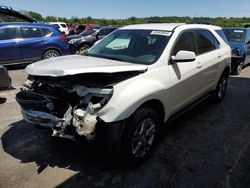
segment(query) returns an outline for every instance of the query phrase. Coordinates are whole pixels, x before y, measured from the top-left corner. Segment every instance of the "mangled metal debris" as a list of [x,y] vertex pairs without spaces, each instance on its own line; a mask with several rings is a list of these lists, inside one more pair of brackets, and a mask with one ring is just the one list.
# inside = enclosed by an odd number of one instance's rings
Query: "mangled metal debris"
[[106,104],[111,97],[113,93],[112,87],[106,88],[94,87],[90,87],[74,84],[67,82],[56,83],[41,79],[36,80],[28,79],[25,83],[22,91],[17,94],[16,98],[21,107],[23,116],[27,122],[49,128],[53,130],[52,136],[74,139],[76,133],[81,136],[85,136],[89,141],[95,138],[95,129],[97,121],[97,117],[96,113]]

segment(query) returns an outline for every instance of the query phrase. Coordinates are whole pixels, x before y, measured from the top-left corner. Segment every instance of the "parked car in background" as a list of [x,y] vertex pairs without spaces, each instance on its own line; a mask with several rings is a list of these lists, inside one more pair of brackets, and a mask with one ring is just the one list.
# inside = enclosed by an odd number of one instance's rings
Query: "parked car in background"
[[50,22],[49,24],[56,26],[60,31],[66,33],[64,34],[69,35],[69,32],[67,24],[63,22]]
[[76,26],[76,27],[74,31],[74,34],[78,34],[84,31],[86,27],[85,25],[80,25]]
[[67,41],[71,41],[70,40],[79,38],[91,35],[92,34],[97,31],[97,30],[101,28],[101,26],[95,26],[90,28],[86,30],[85,30],[79,34],[78,34],[67,36]]
[[244,66],[245,66],[250,63],[250,28],[224,28],[223,30],[225,34],[232,51],[232,73],[235,74],[240,74],[240,73]]
[[70,35],[74,35],[75,33],[76,25],[71,24],[71,26],[68,26],[69,34]]
[[11,79],[8,73],[8,71],[4,66],[0,64],[0,91],[3,90],[7,89],[11,87]]
[[89,30],[88,29],[96,26],[100,26],[97,24],[87,24],[85,28],[85,30]]
[[80,53],[87,50],[88,49],[93,46],[95,42],[103,38],[118,28],[119,27],[101,27],[101,28],[97,30],[92,34],[88,36],[83,37],[74,39],[71,39],[69,42],[69,46],[71,54],[74,54],[78,52]]
[[61,55],[65,55],[69,54],[69,49],[68,44],[66,40],[66,35],[62,33],[56,28],[54,26],[45,24],[29,23],[0,23],[0,63],[8,65],[13,64],[22,63],[26,63],[43,59],[47,59],[52,57],[56,57]]
[[116,153],[124,160],[132,164],[139,164],[149,157],[152,151],[160,129],[169,119],[174,117],[189,107],[204,100],[207,96],[211,96],[212,101],[218,103],[222,101],[226,93],[228,77],[230,73],[231,55],[230,46],[216,33],[222,28],[210,25],[188,24],[142,24],[126,26],[117,30],[106,37],[87,51],[84,56],[76,55],[57,58],[53,60],[46,60],[29,65],[25,70],[29,75],[25,89],[17,94],[16,98],[21,107],[24,119],[31,124],[42,126],[53,130],[52,136],[76,140],[81,137],[101,144],[103,151],[110,152],[113,157]]

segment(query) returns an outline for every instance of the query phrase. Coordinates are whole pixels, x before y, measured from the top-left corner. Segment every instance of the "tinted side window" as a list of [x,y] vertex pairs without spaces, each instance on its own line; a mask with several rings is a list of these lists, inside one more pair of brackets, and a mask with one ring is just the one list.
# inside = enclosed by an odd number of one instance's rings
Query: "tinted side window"
[[42,35],[43,37],[46,36],[50,35],[52,32],[47,28],[41,28]]
[[172,52],[172,55],[176,55],[179,51],[183,50],[188,51],[196,52],[195,40],[194,36],[194,32],[192,31],[189,31],[182,33],[180,37],[178,38],[176,43]]
[[248,30],[247,33],[246,39],[246,43],[249,43],[250,41],[250,30]]
[[216,32],[227,44],[228,42],[226,36],[222,30],[216,30]]
[[110,27],[109,32],[108,34],[114,31],[115,30],[117,29],[115,28],[111,28]]
[[13,28],[13,27],[11,28],[6,28],[0,29],[0,40],[5,40],[18,38],[17,29],[18,28]]
[[100,35],[107,35],[109,32],[108,33],[109,29],[101,29],[99,32]]
[[21,36],[24,38],[35,38],[43,36],[41,34],[41,30],[39,28],[33,27],[22,27],[20,28]]
[[199,30],[201,31],[197,31],[197,36],[198,52],[196,53],[200,54],[208,52],[213,50],[217,48],[216,47],[214,43],[214,38],[213,36],[209,31],[205,30]]

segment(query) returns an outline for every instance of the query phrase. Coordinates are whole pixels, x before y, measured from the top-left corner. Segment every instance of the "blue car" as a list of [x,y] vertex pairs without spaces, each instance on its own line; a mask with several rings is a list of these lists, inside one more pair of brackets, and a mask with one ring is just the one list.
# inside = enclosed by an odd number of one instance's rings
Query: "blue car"
[[56,27],[49,25],[45,24],[31,23],[0,23],[0,63],[6,65],[22,63],[27,63],[43,59],[46,59],[63,55],[69,54],[69,49],[66,38],[66,35],[60,32]]
[[232,73],[237,75],[240,74],[240,73],[244,66],[245,66],[250,63],[250,28],[224,28],[223,30],[225,34],[229,44],[232,50]]

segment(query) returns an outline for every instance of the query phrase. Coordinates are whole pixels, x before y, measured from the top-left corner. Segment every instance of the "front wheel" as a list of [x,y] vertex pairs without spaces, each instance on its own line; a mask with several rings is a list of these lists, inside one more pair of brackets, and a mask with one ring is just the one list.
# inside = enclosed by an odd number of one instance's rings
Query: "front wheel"
[[123,155],[121,156],[124,161],[132,165],[137,165],[141,163],[146,159],[148,158],[152,151],[157,135],[158,130],[160,126],[160,120],[158,115],[153,109],[146,107],[144,107],[135,112],[129,120],[127,121],[124,133],[122,139],[121,154]]
[[82,45],[78,50],[78,51],[81,55],[83,53],[90,48],[90,46],[86,44]]
[[240,74],[243,68],[244,63],[242,61],[236,68],[235,74],[238,75]]
[[223,73],[219,81],[215,90],[213,91],[212,96],[212,101],[215,103],[220,103],[224,98],[226,93],[228,81],[228,74],[224,73]]

